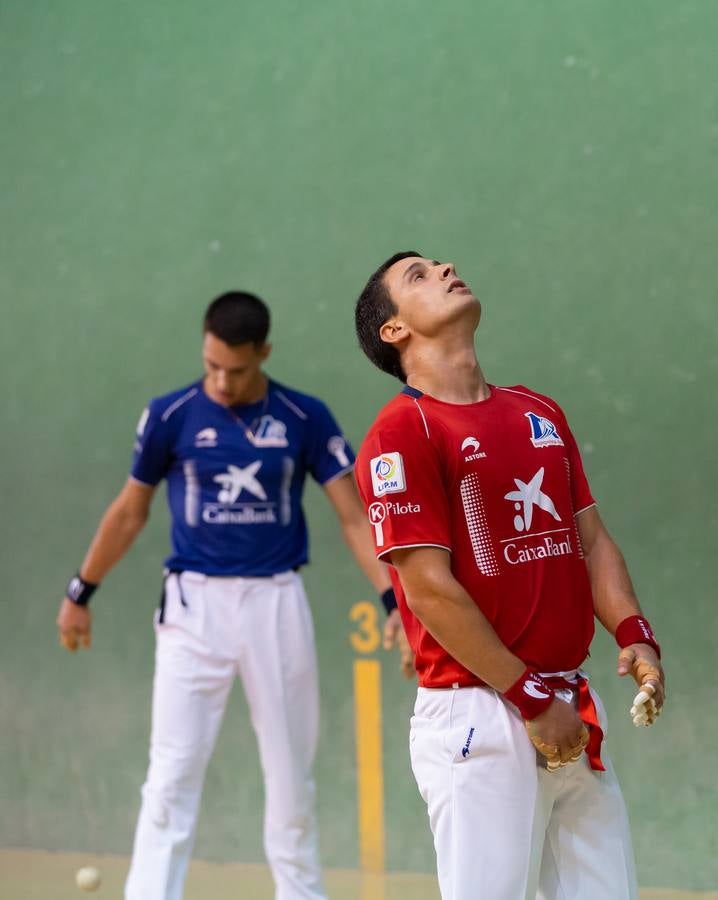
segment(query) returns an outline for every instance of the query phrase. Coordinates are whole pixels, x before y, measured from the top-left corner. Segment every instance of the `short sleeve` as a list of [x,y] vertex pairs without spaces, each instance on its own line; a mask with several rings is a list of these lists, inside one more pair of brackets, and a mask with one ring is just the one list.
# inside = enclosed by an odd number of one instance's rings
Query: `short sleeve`
[[347,441],[333,415],[326,405],[316,399],[309,410],[309,437],[306,464],[313,477],[320,485],[324,485],[336,478],[349,472],[353,469],[355,458],[353,450]]
[[378,423],[370,432],[361,448],[356,470],[357,483],[372,528],[377,557],[388,557],[394,549],[434,545],[451,551],[451,532],[448,502],[438,449],[430,441],[419,413],[409,409],[387,423]]
[[565,444],[568,455],[570,476],[571,496],[575,515],[594,505],[595,501],[591,493],[576,440],[570,428],[566,422],[565,430],[567,437]]
[[141,483],[154,486],[167,474],[171,461],[171,450],[167,423],[163,422],[159,411],[152,402],[143,412],[138,422],[134,447],[133,460],[130,473],[132,478]]

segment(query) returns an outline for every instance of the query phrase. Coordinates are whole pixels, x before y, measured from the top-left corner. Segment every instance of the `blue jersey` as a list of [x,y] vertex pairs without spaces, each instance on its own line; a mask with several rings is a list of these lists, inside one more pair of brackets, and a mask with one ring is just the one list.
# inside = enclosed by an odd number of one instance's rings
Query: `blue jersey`
[[307,472],[322,486],[353,469],[354,455],[327,406],[317,399],[270,381],[265,399],[256,404],[228,408],[209,399],[199,381],[179,391],[152,400],[138,424],[131,476],[142,484],[155,485],[165,477],[172,524],[172,552],[166,562],[168,568],[197,571],[212,576],[265,577],[301,566],[308,561],[308,536],[301,500]]

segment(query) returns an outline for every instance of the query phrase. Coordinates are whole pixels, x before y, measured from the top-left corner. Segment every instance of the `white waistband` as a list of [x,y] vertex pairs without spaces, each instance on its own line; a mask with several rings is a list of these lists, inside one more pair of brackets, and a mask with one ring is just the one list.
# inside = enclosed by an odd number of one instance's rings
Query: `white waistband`
[[267,576],[221,576],[209,575],[188,569],[179,572],[164,568],[162,574],[166,577],[173,573],[178,579],[181,576],[188,576],[188,580],[204,581],[211,580],[255,582],[257,581],[264,582],[272,581],[279,584],[288,583],[300,577],[297,571],[293,569]]
[[540,672],[541,677],[546,679],[553,678],[564,678],[569,681],[574,682],[579,675],[587,680],[588,680],[586,673],[580,669],[571,670],[547,673],[548,672]]

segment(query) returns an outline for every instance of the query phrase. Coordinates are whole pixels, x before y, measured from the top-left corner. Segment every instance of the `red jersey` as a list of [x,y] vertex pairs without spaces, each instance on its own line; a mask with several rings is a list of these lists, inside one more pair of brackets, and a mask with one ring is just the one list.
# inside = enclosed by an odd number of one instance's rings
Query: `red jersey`
[[[362,444],[355,468],[359,489],[373,528],[377,556],[390,563],[393,549],[435,545],[451,552],[451,571],[482,611],[504,644],[528,666],[544,673],[576,669],[586,658],[594,630],[592,593],[574,516],[594,504],[574,437],[560,408],[551,400],[522,386],[490,388],[490,398],[473,404],[447,404],[409,387],[383,408]],[[395,569],[390,570],[406,634],[415,653],[420,685],[433,688],[482,684],[481,680],[449,655],[410,612]]]

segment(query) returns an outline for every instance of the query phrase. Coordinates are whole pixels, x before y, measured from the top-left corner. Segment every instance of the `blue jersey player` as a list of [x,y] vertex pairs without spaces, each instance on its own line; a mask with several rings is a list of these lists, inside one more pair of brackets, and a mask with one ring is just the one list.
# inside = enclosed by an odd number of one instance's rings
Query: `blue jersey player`
[[325,897],[320,870],[312,770],[317,740],[319,711],[317,670],[312,621],[299,570],[308,560],[307,529],[301,503],[304,484],[308,474],[323,486],[338,516],[347,545],[390,611],[385,632],[385,646],[399,640],[405,672],[411,665],[385,567],[375,560],[371,534],[352,476],[354,455],[330,411],[320,400],[275,383],[261,369],[269,354],[269,313],[263,301],[251,294],[231,292],[211,302],[204,319],[203,353],[205,374],[201,380],[152,401],[139,419],[130,479],[105,513],[79,572],[69,584],[58,618],[61,641],[70,651],[90,644],[89,598],[109,570],[121,559],[146,521],[157,485],[165,479],[172,523],[171,552],[166,562],[164,592],[155,620],[157,648],[153,696],[150,758],[125,894],[126,900],[180,900],[194,839],[203,780],[234,678],[241,677],[257,738],[265,783],[264,847],[276,885],[276,900],[318,900]]

